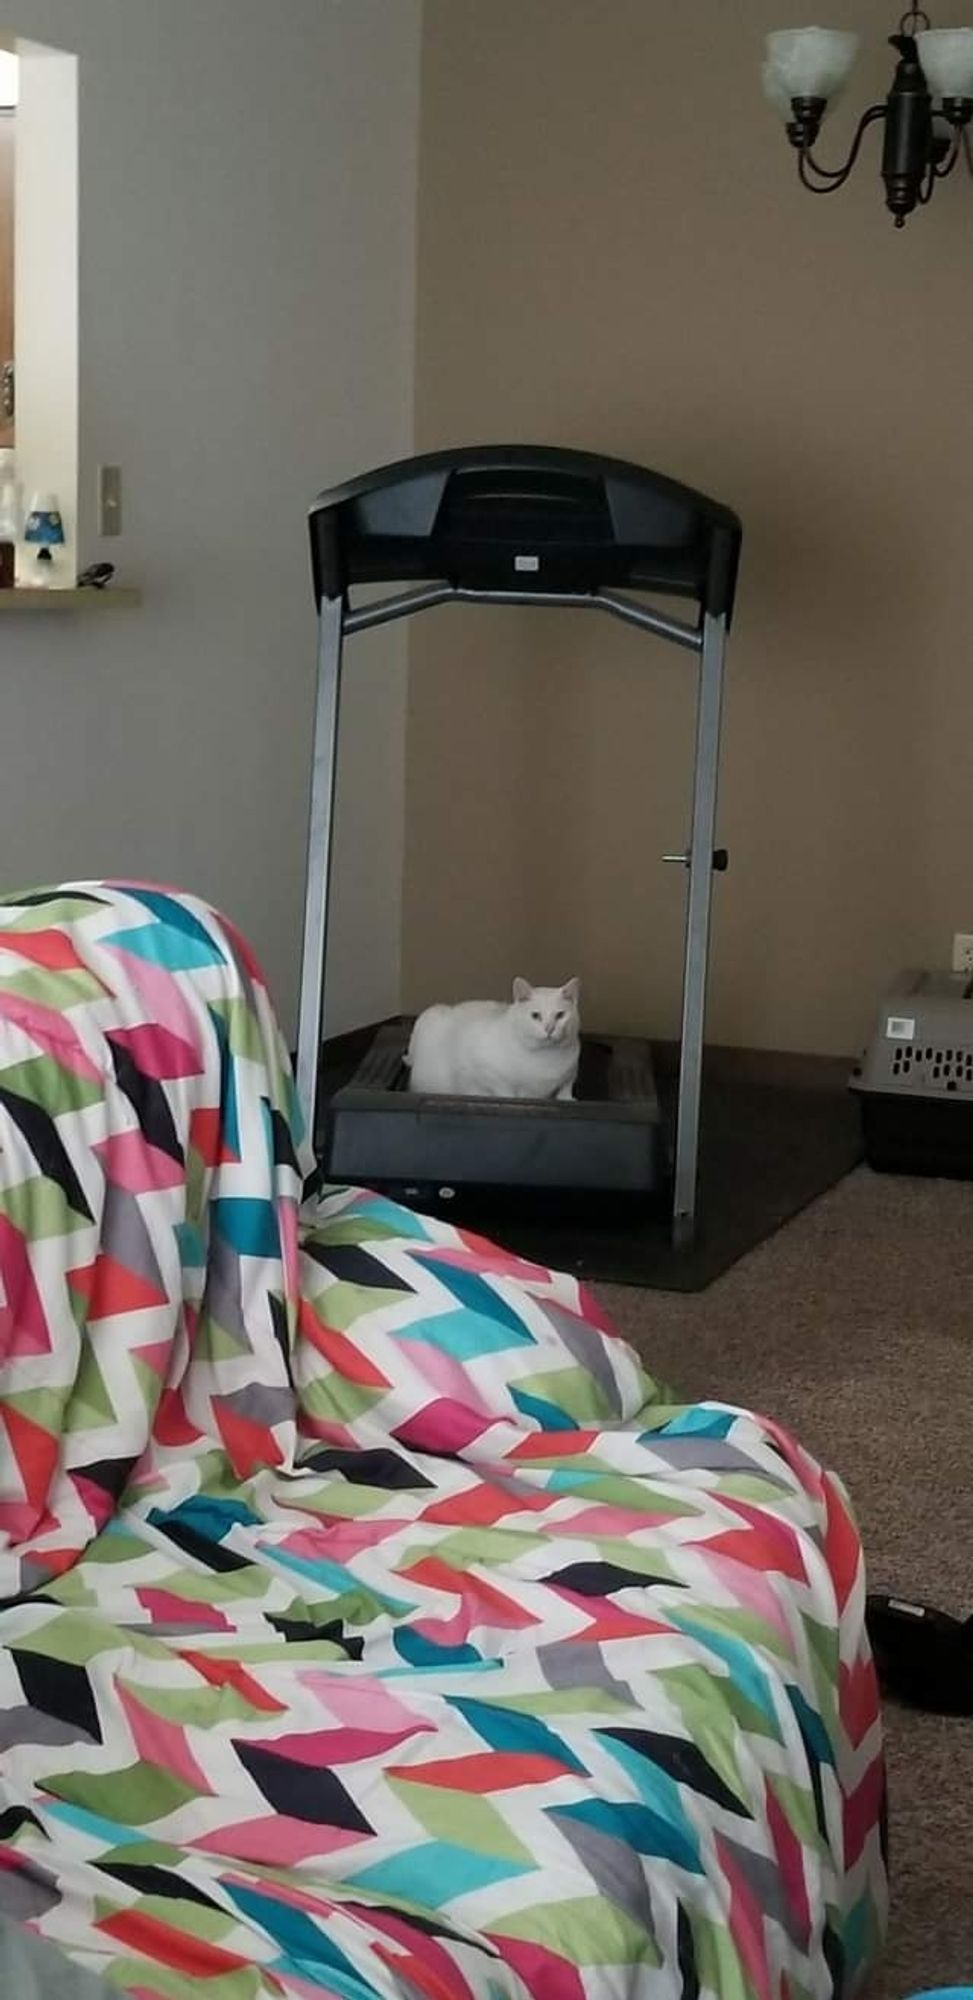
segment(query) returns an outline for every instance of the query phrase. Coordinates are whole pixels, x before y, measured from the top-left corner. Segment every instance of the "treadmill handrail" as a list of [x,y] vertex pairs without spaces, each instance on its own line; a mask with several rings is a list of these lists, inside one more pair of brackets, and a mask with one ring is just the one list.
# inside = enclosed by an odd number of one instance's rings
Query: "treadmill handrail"
[[700,652],[702,647],[702,628],[617,593],[607,592],[577,594],[568,592],[478,591],[444,585],[404,593],[345,610],[342,623],[345,634],[353,634],[444,603],[508,604],[518,607],[525,604],[550,608],[592,608],[602,610],[694,652]]

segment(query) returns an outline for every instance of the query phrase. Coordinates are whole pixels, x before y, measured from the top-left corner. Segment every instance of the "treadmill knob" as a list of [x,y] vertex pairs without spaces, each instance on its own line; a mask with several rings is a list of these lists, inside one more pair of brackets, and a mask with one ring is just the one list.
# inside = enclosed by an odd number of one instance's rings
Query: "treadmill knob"
[[[729,859],[728,850],[723,847],[713,850],[712,864],[713,870],[717,872],[724,872],[728,869]],[[689,851],[663,854],[662,858],[664,863],[682,865],[686,867],[690,865],[691,856]]]

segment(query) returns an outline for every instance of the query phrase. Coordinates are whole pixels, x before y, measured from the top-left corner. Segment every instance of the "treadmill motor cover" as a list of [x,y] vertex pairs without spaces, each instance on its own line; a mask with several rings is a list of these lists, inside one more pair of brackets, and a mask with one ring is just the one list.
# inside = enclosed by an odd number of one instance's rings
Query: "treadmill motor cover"
[[704,610],[730,619],[742,531],[734,513],[692,489],[627,462],[555,447],[486,446],[428,455],[374,471],[319,495],[309,515],[315,601],[342,596],[354,582],[436,580],[473,592],[565,591],[581,595],[620,586],[695,598]]

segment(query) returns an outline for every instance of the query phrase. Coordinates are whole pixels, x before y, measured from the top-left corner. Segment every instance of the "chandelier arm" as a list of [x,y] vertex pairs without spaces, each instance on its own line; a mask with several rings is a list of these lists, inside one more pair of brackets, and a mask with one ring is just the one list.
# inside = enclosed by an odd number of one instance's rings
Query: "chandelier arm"
[[[843,166],[836,169],[827,169],[815,160],[809,148],[801,148],[798,160],[799,175],[802,183],[810,192],[825,193],[839,189],[848,179],[856,163],[864,134],[871,124],[886,117],[886,104],[871,106],[861,117],[847,158]],[[808,168],[818,177],[816,181],[809,177]]]
[[933,179],[945,179],[952,173],[960,157],[966,128],[952,128],[949,149],[940,162],[934,158],[931,165]]

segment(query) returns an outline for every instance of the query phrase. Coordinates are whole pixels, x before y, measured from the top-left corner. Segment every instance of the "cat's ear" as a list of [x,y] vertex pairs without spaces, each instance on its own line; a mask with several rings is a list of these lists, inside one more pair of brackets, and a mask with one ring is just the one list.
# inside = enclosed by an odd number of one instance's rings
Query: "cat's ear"
[[565,983],[561,989],[562,995],[572,1004],[577,1006],[580,995],[580,977],[574,976]]
[[514,1002],[525,1002],[531,998],[533,991],[531,983],[519,976],[513,979],[513,996]]

